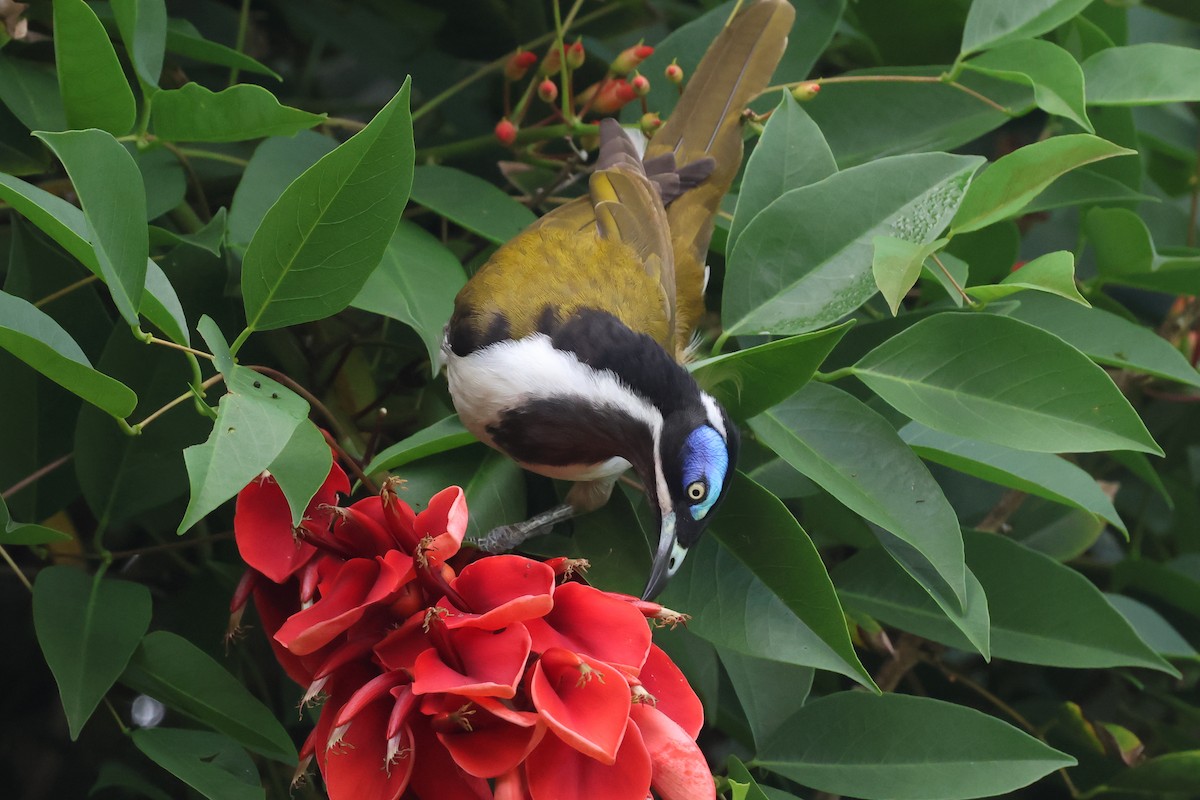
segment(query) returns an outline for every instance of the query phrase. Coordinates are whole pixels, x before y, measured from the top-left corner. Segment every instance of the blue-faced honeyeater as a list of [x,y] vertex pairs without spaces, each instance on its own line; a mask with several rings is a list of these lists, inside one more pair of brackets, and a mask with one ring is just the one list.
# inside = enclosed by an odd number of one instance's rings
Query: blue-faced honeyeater
[[738,447],[738,429],[715,399],[699,388],[682,362],[704,308],[705,258],[719,204],[739,170],[743,149],[742,117],[746,104],[765,88],[783,53],[795,12],[785,0],[760,0],[739,10],[710,46],[669,117],[648,143],[643,157],[613,119],[601,122],[599,155],[585,195],[552,210],[500,248],[457,295],[444,346],[450,392],[461,420],[476,436],[531,471],[576,482],[562,506],[492,532],[483,545],[491,550],[510,547],[557,522],[605,504],[619,475],[633,467],[659,524],[659,540],[644,596],[654,597],[678,568],[729,489]]

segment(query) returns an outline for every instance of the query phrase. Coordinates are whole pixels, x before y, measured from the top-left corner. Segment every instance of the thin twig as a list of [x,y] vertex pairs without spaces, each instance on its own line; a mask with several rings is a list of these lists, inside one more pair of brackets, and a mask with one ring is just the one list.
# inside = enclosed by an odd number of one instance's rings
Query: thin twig
[[189,180],[196,194],[196,200],[203,212],[202,222],[211,221],[212,215],[202,183],[194,169],[188,156],[182,149],[170,142],[158,140],[166,149],[174,154],[184,168]]
[[67,453],[67,454],[47,464],[19,481],[1,493],[0,498],[7,499],[33,483],[49,474],[70,461],[73,457],[73,453]]
[[[146,426],[176,406],[195,396],[194,392],[190,391],[182,394],[173,399],[166,404],[150,414],[144,419],[135,425],[134,428],[140,431]],[[211,377],[200,384],[198,388],[202,391],[221,381],[224,377],[223,374],[218,374]]]
[[1009,519],[1020,507],[1028,496],[1027,493],[1013,489],[1008,490],[975,528],[980,531],[994,533],[1000,532],[1006,525]]
[[1007,115],[1011,113],[1007,108],[982,94],[954,80],[946,80],[940,76],[896,75],[843,75],[834,77],[811,79],[770,86],[763,90],[759,96],[776,91],[793,88],[799,85],[816,84],[822,86],[829,84],[848,83],[871,83],[882,82],[940,84],[948,86],[964,93]]
[[214,356],[206,352],[183,345],[151,335],[147,342],[153,344],[155,344],[193,354],[210,360],[214,360]]
[[921,647],[923,642],[921,638],[907,632],[901,634],[896,644],[893,657],[883,665],[874,679],[880,690],[884,692],[892,692],[909,671],[922,660]]
[[33,589],[32,584],[4,547],[0,544],[0,556],[9,566],[21,582],[32,593]]
[[97,560],[108,561],[189,548],[220,541],[233,539],[235,534],[231,531],[206,536],[190,538],[132,549],[111,551],[106,554],[78,553],[63,553],[59,557],[63,558],[81,560]]
[[54,301],[73,292],[74,291],[98,280],[98,276],[93,274],[85,277],[49,294],[38,300],[33,305],[39,309]]
[[[235,44],[236,53],[243,54],[248,28],[249,10],[250,0],[242,0],[239,14],[238,25]],[[239,73],[239,69],[235,64],[230,70],[229,86],[234,86],[238,81]]]
[[976,305],[967,294],[964,289],[955,279],[948,269],[938,257],[936,253],[932,253],[931,257],[952,285],[969,305]]

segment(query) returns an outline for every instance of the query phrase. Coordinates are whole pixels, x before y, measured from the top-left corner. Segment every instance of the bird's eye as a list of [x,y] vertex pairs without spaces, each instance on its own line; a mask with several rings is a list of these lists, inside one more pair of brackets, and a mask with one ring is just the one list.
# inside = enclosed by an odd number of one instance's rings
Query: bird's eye
[[698,502],[703,500],[707,493],[707,485],[702,481],[694,481],[686,486],[686,492],[689,499],[694,502]]

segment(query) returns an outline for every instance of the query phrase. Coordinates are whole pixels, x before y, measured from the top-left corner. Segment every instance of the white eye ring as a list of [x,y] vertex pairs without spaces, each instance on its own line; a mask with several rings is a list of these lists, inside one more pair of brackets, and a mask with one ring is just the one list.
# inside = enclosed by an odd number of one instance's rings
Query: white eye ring
[[686,489],[686,493],[689,499],[694,502],[699,502],[703,500],[707,493],[707,487],[704,482],[697,480],[687,485]]

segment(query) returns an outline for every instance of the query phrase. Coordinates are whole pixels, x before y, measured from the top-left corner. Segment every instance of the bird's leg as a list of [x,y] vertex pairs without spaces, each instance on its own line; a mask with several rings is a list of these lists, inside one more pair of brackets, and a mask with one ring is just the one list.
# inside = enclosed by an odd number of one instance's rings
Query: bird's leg
[[566,502],[521,522],[496,527],[485,536],[475,541],[476,546],[489,553],[501,553],[517,547],[530,538],[548,533],[554,525],[603,506],[611,495],[616,477],[576,483],[567,494]]

